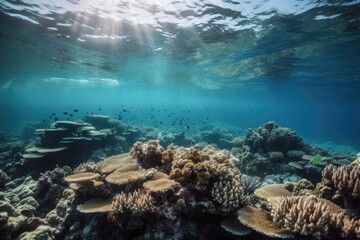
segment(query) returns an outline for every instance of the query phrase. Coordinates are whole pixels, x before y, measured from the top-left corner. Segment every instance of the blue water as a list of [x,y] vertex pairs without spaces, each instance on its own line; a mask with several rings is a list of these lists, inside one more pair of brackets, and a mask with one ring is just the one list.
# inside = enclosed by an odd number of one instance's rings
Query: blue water
[[245,129],[258,127],[271,120],[295,130],[304,138],[319,142],[331,141],[338,144],[345,144],[360,150],[360,1],[246,1],[239,3],[231,1],[116,1],[82,0],[60,1],[0,0],[0,132],[20,131],[25,123],[46,120],[50,114],[80,109],[73,119],[90,113],[116,116],[121,113],[124,122],[136,125],[150,125],[163,129],[174,128],[165,112],[175,112],[179,118],[184,118],[184,125],[176,126],[178,131],[185,131],[184,126],[189,125],[190,131],[203,124],[227,127],[231,125]]

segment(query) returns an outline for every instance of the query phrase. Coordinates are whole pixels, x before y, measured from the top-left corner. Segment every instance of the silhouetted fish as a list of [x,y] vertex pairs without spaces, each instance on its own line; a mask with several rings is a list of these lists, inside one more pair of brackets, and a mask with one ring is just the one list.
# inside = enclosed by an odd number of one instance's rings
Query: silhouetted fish
[[188,125],[185,127],[188,129],[191,127]]
[[63,112],[64,115],[67,115],[69,113],[67,112]]
[[78,110],[76,109],[73,110],[74,112],[78,112]]
[[73,116],[73,114],[69,114],[69,116]]
[[103,109],[99,108],[97,109],[100,111]]
[[55,116],[57,114],[53,113],[51,115]]

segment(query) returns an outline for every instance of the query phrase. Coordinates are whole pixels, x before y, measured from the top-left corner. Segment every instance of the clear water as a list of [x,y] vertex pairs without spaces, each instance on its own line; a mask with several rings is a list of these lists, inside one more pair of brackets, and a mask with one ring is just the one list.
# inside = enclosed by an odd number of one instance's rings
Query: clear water
[[[292,128],[305,138],[320,142],[331,141],[360,149],[360,1],[282,1],[278,0],[262,1],[197,1],[193,0],[173,1],[150,0],[146,1],[117,1],[83,0],[54,1],[44,0],[0,0],[0,132],[19,130],[25,122],[46,120],[51,112],[58,113],[79,109],[78,117],[91,113],[122,117],[125,122],[136,125],[149,125],[164,129],[174,128],[180,131],[192,131],[202,124],[227,126],[232,125],[246,129],[255,128],[270,120],[276,120],[280,125]],[[184,124],[172,126],[173,119],[169,118],[167,112],[175,112],[179,118],[183,118]]]

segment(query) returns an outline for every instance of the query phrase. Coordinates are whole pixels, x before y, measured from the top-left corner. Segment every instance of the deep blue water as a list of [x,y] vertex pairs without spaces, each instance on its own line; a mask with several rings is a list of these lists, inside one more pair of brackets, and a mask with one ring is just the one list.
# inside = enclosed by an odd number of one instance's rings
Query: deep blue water
[[[130,113],[122,113],[125,122],[137,125],[153,125],[163,129],[172,128],[165,112],[174,112],[183,117],[191,130],[204,123],[208,125],[232,125],[246,129],[255,128],[270,120],[275,120],[282,126],[290,127],[307,139],[320,142],[331,141],[360,149],[360,1],[232,1],[99,1],[94,0],[50,1],[46,0],[34,1],[0,0],[0,132],[19,131],[25,122],[48,119],[49,114],[79,109],[78,117],[84,116],[86,112],[114,116],[126,109]],[[155,117],[151,118],[152,108],[156,109]],[[178,131],[184,131],[183,126],[178,126]]]

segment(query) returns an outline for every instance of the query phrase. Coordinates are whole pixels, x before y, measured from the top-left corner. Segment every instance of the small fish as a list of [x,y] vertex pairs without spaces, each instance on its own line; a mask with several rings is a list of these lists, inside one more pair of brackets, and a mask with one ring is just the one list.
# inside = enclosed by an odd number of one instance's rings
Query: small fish
[[56,121],[60,120],[56,117],[53,119]]
[[97,109],[100,111],[103,109],[99,108]]
[[69,113],[67,112],[63,112],[64,115],[67,115]]
[[191,127],[188,125],[185,127],[188,129]]
[[74,114],[70,114],[68,115],[72,117],[73,115]]
[[158,123],[163,124],[163,122],[161,121]]
[[74,112],[78,112],[78,110],[76,109],[73,110]]
[[182,125],[182,122],[179,122],[179,125]]
[[53,113],[51,115],[55,116],[57,114]]

